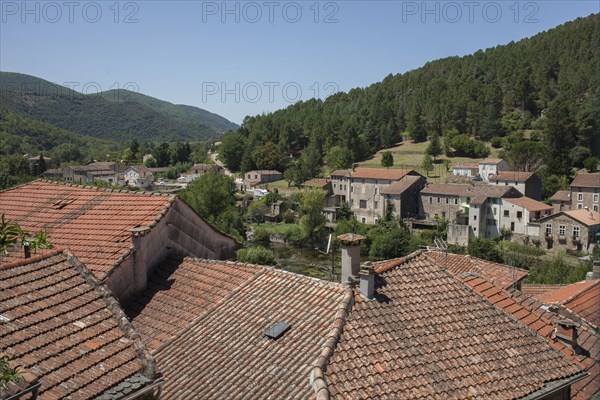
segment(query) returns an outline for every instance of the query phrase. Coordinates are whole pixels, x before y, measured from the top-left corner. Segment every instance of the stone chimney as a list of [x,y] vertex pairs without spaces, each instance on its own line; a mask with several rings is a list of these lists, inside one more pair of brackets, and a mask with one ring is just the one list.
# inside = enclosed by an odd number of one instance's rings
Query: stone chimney
[[365,262],[362,267],[359,274],[360,278],[360,293],[368,299],[373,299],[375,290],[375,274],[373,266],[371,262]]
[[341,282],[346,283],[350,277],[355,278],[358,276],[360,268],[360,248],[361,242],[366,238],[363,236],[349,233],[338,236],[337,240],[341,242],[342,261]]
[[593,261],[593,266],[592,271],[587,273],[586,276],[586,280],[591,280],[600,279],[600,261]]
[[24,257],[26,259],[27,259],[31,257],[30,243],[26,241],[23,243]]

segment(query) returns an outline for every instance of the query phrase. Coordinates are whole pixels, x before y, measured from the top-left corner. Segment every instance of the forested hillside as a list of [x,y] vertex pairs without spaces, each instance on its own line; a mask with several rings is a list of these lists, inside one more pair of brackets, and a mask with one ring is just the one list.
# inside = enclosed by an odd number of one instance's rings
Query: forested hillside
[[[445,137],[446,153],[451,156],[456,150],[451,145],[475,139],[500,144],[500,137],[511,136],[509,143],[527,139],[537,141],[551,174],[570,175],[574,151],[577,159],[591,156],[591,147],[598,156],[598,122],[595,118],[600,114],[598,94],[599,76],[599,18],[598,14],[576,20],[530,38],[489,49],[464,57],[452,57],[431,62],[418,69],[403,74],[391,75],[371,86],[333,95],[324,101],[314,100],[298,103],[270,114],[246,118],[238,131],[226,134],[221,151],[222,158],[231,169],[244,171],[256,168],[283,168],[304,169],[322,158],[342,156],[352,162],[360,161],[377,150],[388,147],[407,135],[418,142],[433,136]],[[340,147],[350,149],[350,154],[342,154]],[[290,163],[290,153],[296,161]]]
[[93,137],[121,141],[134,139],[142,141],[211,140],[228,130],[238,128],[235,124],[217,115],[194,107],[180,106],[128,91],[112,91],[105,93],[84,95],[65,87],[31,76],[16,73],[0,72],[2,108],[28,118],[41,121],[72,132]]

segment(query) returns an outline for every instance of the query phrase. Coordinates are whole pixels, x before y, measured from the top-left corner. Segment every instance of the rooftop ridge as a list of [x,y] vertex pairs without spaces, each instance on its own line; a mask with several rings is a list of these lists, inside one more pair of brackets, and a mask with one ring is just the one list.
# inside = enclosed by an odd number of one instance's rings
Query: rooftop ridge
[[64,252],[64,249],[51,249],[50,251],[29,258],[16,261],[10,262],[4,264],[0,264],[0,269],[9,269],[29,264],[29,263],[41,261],[48,258],[53,257]]
[[46,183],[53,184],[57,186],[65,186],[100,191],[110,193],[123,193],[130,194],[138,196],[149,196],[172,197],[178,197],[178,195],[174,194],[155,192],[157,191],[145,192],[133,191],[125,189],[119,189],[105,188],[89,185],[73,183],[59,181],[47,179],[40,178],[35,180],[28,182],[24,184],[5,189],[6,191],[25,186],[34,182],[41,182]]
[[92,288],[100,293],[103,300],[117,322],[120,329],[124,332],[126,337],[133,341],[133,347],[142,364],[142,374],[148,378],[155,379],[157,375],[155,361],[146,347],[142,342],[141,337],[134,328],[121,307],[120,303],[115,299],[111,291],[88,270],[86,266],[82,263],[68,250],[64,250],[63,253],[66,257],[67,261],[72,265]]
[[[396,258],[389,260],[384,260],[381,262],[386,262],[387,265],[375,269],[375,274],[380,274],[388,271],[398,266],[423,254],[423,250],[417,250],[403,257]],[[388,263],[393,262],[390,264]]]
[[310,382],[316,396],[316,400],[328,400],[330,397],[330,392],[325,376],[326,367],[340,340],[346,320],[354,303],[354,293],[352,289],[348,287],[348,291],[338,306],[334,321],[330,330],[326,337],[325,341],[322,345],[320,354],[317,359],[313,362],[313,367],[310,376]]

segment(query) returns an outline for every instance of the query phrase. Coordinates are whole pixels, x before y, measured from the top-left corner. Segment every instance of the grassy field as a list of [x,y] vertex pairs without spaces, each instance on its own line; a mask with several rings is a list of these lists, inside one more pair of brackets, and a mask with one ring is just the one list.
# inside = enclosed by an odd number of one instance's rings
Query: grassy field
[[297,188],[292,186],[288,187],[288,181],[284,179],[282,180],[276,181],[259,185],[256,187],[263,189],[271,191],[276,188],[280,194],[290,195],[288,194],[299,192]]
[[[414,143],[409,141],[401,143],[394,147],[385,150],[381,150],[368,160],[359,163],[360,167],[381,168],[381,154],[386,151],[391,151],[394,159],[394,165],[390,168],[403,169],[413,169],[427,177],[427,174],[421,166],[425,153],[427,147],[430,142]],[[476,163],[483,159],[478,159],[463,157],[453,157],[449,158],[443,155],[436,160],[434,166],[434,170],[429,173],[428,181],[433,182],[443,182],[447,180],[448,174],[452,175],[452,168],[454,164],[467,162]],[[490,148],[491,152],[489,158],[498,158],[498,149]],[[447,172],[443,160],[449,159],[451,163],[449,172]]]

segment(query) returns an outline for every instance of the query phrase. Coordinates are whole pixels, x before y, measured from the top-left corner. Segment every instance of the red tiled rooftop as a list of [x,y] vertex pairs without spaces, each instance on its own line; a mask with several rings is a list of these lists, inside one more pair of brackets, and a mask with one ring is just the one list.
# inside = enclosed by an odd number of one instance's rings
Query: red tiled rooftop
[[0,352],[16,357],[15,362],[41,379],[41,399],[91,398],[104,399],[116,398],[132,392],[153,381],[154,368],[152,359],[139,340],[135,338],[137,334],[123,323],[126,319],[117,302],[103,286],[99,284],[85,268],[66,253],[55,252],[45,257],[38,257],[0,267],[0,313],[11,321],[1,322],[0,341]]
[[563,284],[523,284],[521,290],[524,293],[530,296],[538,297],[538,295],[548,292],[553,291],[566,285]]
[[581,368],[537,334],[496,306],[476,293],[469,287],[423,254],[416,253],[405,258],[403,263],[378,272],[375,299],[367,302],[359,294],[355,298],[355,303],[346,321],[341,338],[325,371],[330,382],[328,389],[334,399],[400,398],[421,399],[463,399],[469,397],[487,399],[515,399],[537,392],[549,382],[571,380],[581,376]]
[[555,201],[570,201],[570,191],[566,190],[558,190],[550,199],[550,200]]
[[600,188],[600,173],[578,173],[575,177],[570,186],[573,188],[576,187],[582,187],[591,188],[595,189]]
[[[580,363],[590,375],[590,376],[574,384],[571,389],[572,400],[587,400],[595,398],[600,395],[600,363],[597,362],[600,358],[600,334],[592,327],[588,326],[586,322],[578,319],[576,315],[574,321],[577,325],[578,337],[577,342],[581,351],[574,353],[567,344],[564,344],[552,334],[549,341],[554,345],[558,347],[565,346],[562,352]],[[541,319],[550,320],[553,327],[559,328],[558,321],[572,318],[573,314],[559,305],[556,309],[546,307],[538,300],[520,291],[514,290],[510,292],[511,299],[517,303],[515,307],[520,307],[530,312]],[[508,311],[511,312],[510,308],[504,308]]]
[[385,194],[398,195],[403,193],[422,178],[419,176],[406,176],[398,181],[393,182],[387,187],[382,189],[380,193]]
[[[341,286],[266,267],[230,262],[220,262],[186,258],[178,268],[174,265],[158,270],[158,279],[171,287],[155,286],[148,294],[154,297],[133,318],[133,324],[141,332],[145,342],[153,346],[158,367],[165,379],[162,396],[169,399],[186,399],[190,398],[213,399],[311,398],[314,394],[309,379],[312,364],[338,317],[339,309],[349,302],[352,293]],[[277,322],[284,322],[292,327],[277,340],[265,337],[265,331]],[[176,329],[168,331],[154,320],[174,325]]]
[[515,285],[527,277],[529,271],[519,268],[511,267],[504,264],[496,263],[467,255],[462,255],[432,251],[424,253],[425,255],[440,266],[447,269],[451,273],[456,276],[466,273],[474,273],[480,275],[490,282],[502,288],[507,289]]
[[563,211],[564,214],[578,221],[587,226],[594,226],[600,224],[600,213],[595,211],[590,211],[583,209],[575,209],[573,210]]
[[584,281],[560,287],[552,291],[548,291],[536,296],[541,302],[549,304],[552,303],[557,303],[562,305],[576,314],[596,327],[600,327],[600,280],[596,280]]
[[528,197],[524,196],[523,197],[506,199],[506,201],[510,203],[523,208],[531,212],[537,212],[541,211],[552,210],[552,206],[546,204]]
[[529,179],[534,176],[534,172],[512,171],[499,171],[498,173],[490,178],[490,181],[512,181],[523,182]]
[[[32,233],[46,229],[50,238],[50,242],[56,247],[69,249],[100,279],[104,279],[119,261],[120,257],[127,255],[132,244],[130,229],[150,227],[156,223],[176,198],[175,196],[153,195],[123,192],[41,181],[35,182],[0,192],[0,213],[5,212],[6,218]],[[4,258],[3,262],[9,262],[15,258]]]

